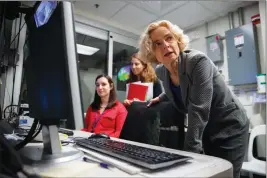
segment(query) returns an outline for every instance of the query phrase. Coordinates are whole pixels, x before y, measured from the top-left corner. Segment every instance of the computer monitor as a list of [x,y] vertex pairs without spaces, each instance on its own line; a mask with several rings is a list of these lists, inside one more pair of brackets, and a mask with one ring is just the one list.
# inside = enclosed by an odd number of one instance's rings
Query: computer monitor
[[26,16],[26,20],[28,32],[28,38],[29,56],[26,62],[26,70],[25,70],[29,104],[30,108],[30,116],[39,119],[42,125],[58,125],[61,119],[67,119],[67,128],[74,129],[83,127],[83,121],[81,104],[78,73],[76,55],[76,45],[72,9],[70,8],[64,8],[64,4],[72,5],[68,2],[46,1],[40,1],[37,6],[33,16]]
[[45,160],[48,161],[60,162],[69,156],[72,159],[80,155],[76,150],[65,151],[61,149],[58,133],[58,127],[61,119],[67,119],[67,128],[78,129],[83,127],[83,114],[80,94],[78,70],[77,62],[76,45],[73,15],[73,11],[71,2],[46,1],[36,2],[33,13],[25,15],[25,20],[27,25],[28,45],[29,50],[27,58],[25,62],[25,70],[30,116],[31,117],[39,120],[42,125],[43,143],[44,141],[43,151],[39,157],[32,154],[36,148],[32,148],[26,147],[22,149],[22,155],[27,156],[31,159],[36,162]]

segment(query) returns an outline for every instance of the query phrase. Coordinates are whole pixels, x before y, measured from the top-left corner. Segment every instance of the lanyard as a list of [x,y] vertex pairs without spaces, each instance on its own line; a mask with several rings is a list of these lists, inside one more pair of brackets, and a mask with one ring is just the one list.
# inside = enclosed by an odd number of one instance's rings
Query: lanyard
[[95,113],[95,117],[92,129],[92,132],[94,132],[94,130],[98,122],[99,122],[105,111],[103,111],[97,119],[97,113]]

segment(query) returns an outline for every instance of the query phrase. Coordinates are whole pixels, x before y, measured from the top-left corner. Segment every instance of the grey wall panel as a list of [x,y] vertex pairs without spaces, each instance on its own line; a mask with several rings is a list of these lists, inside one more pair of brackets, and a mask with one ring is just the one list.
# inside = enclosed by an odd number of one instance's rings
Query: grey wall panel
[[228,59],[229,81],[229,85],[239,85],[256,83],[256,76],[258,72],[258,52],[256,40],[256,32],[255,28],[252,23],[242,26],[226,31],[226,35],[227,55]]

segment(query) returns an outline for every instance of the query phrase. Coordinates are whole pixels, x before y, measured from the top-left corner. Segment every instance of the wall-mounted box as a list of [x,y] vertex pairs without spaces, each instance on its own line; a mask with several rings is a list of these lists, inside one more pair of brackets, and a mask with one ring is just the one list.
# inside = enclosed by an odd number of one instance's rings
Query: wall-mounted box
[[213,35],[206,37],[207,45],[207,54],[210,59],[215,63],[216,62],[222,62],[224,58],[223,53],[223,46],[221,38],[222,37],[218,34],[214,34],[216,35]]
[[229,85],[237,85],[252,84],[256,83],[256,76],[258,72],[258,52],[256,32],[255,26],[251,23],[244,25],[237,28],[232,29],[225,32],[225,36],[227,48],[228,69],[229,75]]

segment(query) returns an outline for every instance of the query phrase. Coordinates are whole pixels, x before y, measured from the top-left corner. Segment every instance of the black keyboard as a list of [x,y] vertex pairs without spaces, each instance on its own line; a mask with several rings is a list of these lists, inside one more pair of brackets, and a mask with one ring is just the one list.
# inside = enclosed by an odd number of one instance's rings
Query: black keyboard
[[156,169],[166,167],[172,165],[176,163],[184,162],[193,158],[189,157],[180,155],[157,150],[143,147],[130,144],[112,140],[104,138],[91,138],[87,139],[76,139],[76,145],[89,149],[103,153],[111,156],[117,158],[124,160],[124,161],[132,163],[149,169]]

